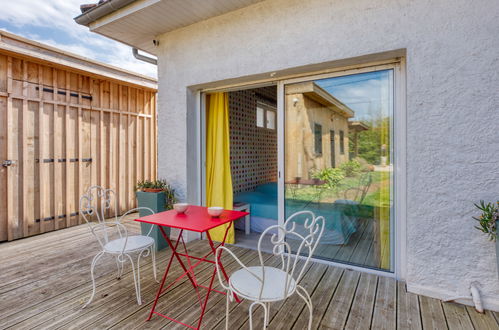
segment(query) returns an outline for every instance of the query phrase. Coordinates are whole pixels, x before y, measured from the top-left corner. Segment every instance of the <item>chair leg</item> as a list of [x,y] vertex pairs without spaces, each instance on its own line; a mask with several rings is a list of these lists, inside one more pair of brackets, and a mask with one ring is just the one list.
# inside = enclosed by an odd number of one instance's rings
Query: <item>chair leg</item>
[[97,262],[104,253],[105,252],[101,251],[93,258],[91,265],[91,271],[92,289],[92,293],[89,299],[82,308],[85,308],[93,299],[95,295],[96,288],[94,274],[94,269]]
[[266,322],[265,326],[268,326],[268,324],[270,320],[270,303],[266,303],[266,314],[267,324]]
[[119,257],[117,256],[116,255],[116,260],[118,271],[117,275],[117,279],[121,279],[121,277],[123,274],[123,262],[121,262]]
[[153,244],[151,248],[152,254],[152,260],[153,272],[154,278],[157,283],[159,283],[158,279],[157,278],[156,259],[155,253],[156,254],[155,248],[155,244]]
[[311,330],[312,326],[313,314],[313,307],[311,299],[308,293],[302,286],[298,285],[296,291],[300,297],[304,300],[309,310],[309,315],[308,330]]
[[264,316],[263,329],[265,330],[267,326],[268,322],[268,316],[267,307],[265,303],[256,301],[252,303],[249,308],[249,324],[250,330],[254,329],[253,328],[252,316],[253,312],[253,307],[256,305],[260,305],[263,307],[264,311]]
[[141,305],[142,304],[140,292],[140,279],[136,278],[139,276],[137,275],[140,275],[139,270],[137,272],[138,274],[136,274],[135,265],[131,256],[127,254],[125,254],[129,259],[131,263],[132,267],[134,282],[136,294],[137,301],[138,305]]

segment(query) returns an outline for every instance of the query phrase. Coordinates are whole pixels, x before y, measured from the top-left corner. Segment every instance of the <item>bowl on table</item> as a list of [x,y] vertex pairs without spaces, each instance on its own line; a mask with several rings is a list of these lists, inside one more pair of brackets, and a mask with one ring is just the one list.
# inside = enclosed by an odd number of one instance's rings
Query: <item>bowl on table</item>
[[172,205],[174,206],[173,207],[176,212],[180,214],[184,213],[187,209],[188,205],[187,203],[176,203]]
[[219,217],[222,213],[225,210],[221,207],[209,207],[208,210],[208,214],[213,217]]

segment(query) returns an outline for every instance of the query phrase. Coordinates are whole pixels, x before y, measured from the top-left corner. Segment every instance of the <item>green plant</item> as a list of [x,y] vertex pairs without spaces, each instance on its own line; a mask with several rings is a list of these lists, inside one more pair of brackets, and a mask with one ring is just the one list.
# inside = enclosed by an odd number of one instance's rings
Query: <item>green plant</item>
[[479,204],[473,204],[483,213],[478,217],[472,217],[479,222],[479,225],[474,227],[488,235],[488,238],[493,241],[497,241],[497,227],[495,222],[499,220],[499,200],[495,203],[491,202],[485,203],[482,199]]
[[[383,156],[383,144],[385,146],[387,161],[390,162],[390,141],[389,137],[390,131],[390,117],[384,117],[382,118],[376,119],[369,123],[370,129],[358,133],[358,137],[357,141],[358,145],[358,156],[363,158],[370,164],[381,164],[381,156]],[[354,150],[355,146],[355,141],[354,132],[350,132],[349,144],[350,150]]]
[[143,191],[147,189],[160,189],[160,191],[164,192],[166,196],[166,203],[165,207],[168,211],[173,208],[173,204],[177,201],[175,194],[175,190],[168,184],[166,180],[162,179],[152,181],[150,180],[145,180],[137,182],[135,189],[137,191]]
[[340,169],[344,171],[344,175],[347,177],[355,177],[361,171],[362,167],[362,166],[359,161],[354,159],[347,162],[343,163],[340,165]]
[[313,178],[325,181],[328,188],[334,189],[338,187],[340,183],[345,177],[344,172],[342,169],[338,168],[326,168],[315,172],[312,176]]

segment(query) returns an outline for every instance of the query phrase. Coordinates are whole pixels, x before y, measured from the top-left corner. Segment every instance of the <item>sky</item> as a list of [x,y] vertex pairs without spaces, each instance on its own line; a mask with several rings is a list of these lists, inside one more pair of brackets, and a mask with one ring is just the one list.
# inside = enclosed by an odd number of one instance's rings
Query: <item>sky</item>
[[2,0],[0,14],[0,29],[77,54],[89,58],[152,77],[157,77],[156,66],[134,59],[130,47],[92,32],[86,27],[77,24],[73,19],[81,13],[79,7],[83,3],[99,2],[97,0]]
[[390,114],[392,105],[393,91],[392,93],[393,84],[392,80],[393,74],[392,70],[379,71],[329,78],[316,81],[317,84],[346,105],[350,107],[355,113],[354,120],[360,120],[370,122]]

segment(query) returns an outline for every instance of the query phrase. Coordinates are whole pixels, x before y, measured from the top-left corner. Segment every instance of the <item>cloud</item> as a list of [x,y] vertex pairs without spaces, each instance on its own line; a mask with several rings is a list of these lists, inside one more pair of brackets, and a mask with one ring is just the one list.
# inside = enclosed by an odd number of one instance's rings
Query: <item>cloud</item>
[[130,47],[91,32],[85,27],[79,25],[72,19],[80,14],[79,7],[83,0],[56,0],[44,1],[22,0],[14,0],[3,3],[0,13],[0,27],[16,34],[86,57],[97,60],[122,68],[154,77],[157,77],[156,66],[134,59]]

